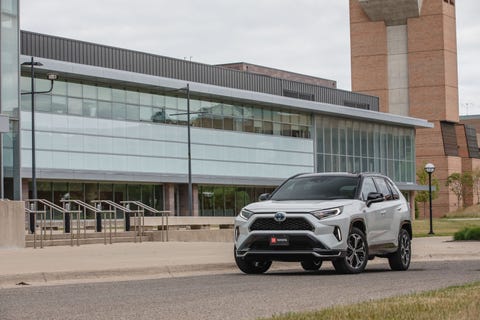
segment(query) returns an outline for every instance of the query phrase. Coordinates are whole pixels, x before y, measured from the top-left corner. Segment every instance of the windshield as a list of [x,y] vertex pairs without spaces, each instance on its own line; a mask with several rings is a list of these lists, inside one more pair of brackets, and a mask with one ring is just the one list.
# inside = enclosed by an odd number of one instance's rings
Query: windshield
[[288,181],[284,184],[272,195],[271,200],[322,200],[345,199],[354,199],[359,179],[358,177],[340,176],[334,176],[327,175],[323,176],[314,176],[294,178]]

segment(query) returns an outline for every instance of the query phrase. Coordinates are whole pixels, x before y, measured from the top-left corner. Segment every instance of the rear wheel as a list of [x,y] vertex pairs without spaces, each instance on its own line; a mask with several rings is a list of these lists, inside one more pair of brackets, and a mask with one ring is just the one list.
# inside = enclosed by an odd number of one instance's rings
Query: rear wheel
[[398,248],[396,252],[388,256],[388,258],[391,269],[397,271],[403,271],[408,269],[410,264],[411,256],[411,241],[409,233],[405,229],[401,229],[399,233]]
[[319,270],[322,264],[322,260],[304,260],[306,261],[302,261],[301,264],[302,268],[307,271],[314,271]]
[[368,247],[365,235],[359,228],[353,227],[351,230],[347,239],[347,253],[345,257],[332,261],[333,266],[337,272],[342,273],[354,274],[364,271],[368,261]]

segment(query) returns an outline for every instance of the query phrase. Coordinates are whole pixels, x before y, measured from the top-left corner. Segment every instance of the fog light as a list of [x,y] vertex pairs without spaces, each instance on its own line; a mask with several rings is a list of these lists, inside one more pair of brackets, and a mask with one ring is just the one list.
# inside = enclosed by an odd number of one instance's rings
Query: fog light
[[341,231],[339,227],[337,225],[334,229],[333,233],[335,237],[338,241],[341,241],[342,239]]

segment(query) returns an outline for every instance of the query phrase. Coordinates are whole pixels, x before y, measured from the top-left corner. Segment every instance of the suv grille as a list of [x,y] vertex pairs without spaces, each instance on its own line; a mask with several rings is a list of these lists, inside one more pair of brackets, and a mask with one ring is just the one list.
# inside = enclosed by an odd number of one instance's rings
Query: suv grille
[[288,218],[282,222],[278,222],[271,218],[257,218],[254,222],[250,227],[250,231],[267,230],[291,230],[295,231],[300,230],[304,230],[313,231],[314,229],[312,225],[304,218]]

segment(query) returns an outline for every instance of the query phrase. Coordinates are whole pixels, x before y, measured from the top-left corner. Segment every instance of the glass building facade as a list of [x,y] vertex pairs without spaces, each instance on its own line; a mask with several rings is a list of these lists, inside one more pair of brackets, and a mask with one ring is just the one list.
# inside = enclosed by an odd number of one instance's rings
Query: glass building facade
[[19,156],[20,156],[19,127],[19,112],[18,110],[19,102],[19,9],[18,0],[1,0],[0,5],[0,78],[0,113],[9,117],[10,132],[2,134],[2,139],[0,142],[0,166],[1,172],[0,176],[1,186],[0,185],[1,193],[0,198],[4,196],[14,199],[21,199],[20,165]]
[[415,130],[411,128],[400,127],[369,122],[323,116],[316,116],[316,155],[317,159],[316,166],[318,172],[377,172],[385,174],[397,182],[415,183]]
[[[115,88],[92,84],[85,84],[74,82],[56,81],[52,93],[35,95],[35,102],[36,112],[42,112],[95,118],[182,125],[187,125],[187,100],[184,96],[167,95],[140,91],[133,89]],[[281,136],[305,138],[310,138],[311,134],[312,118],[311,114],[284,109],[266,107],[216,100],[197,99],[193,96],[190,100],[191,124],[195,127]],[[41,91],[49,90],[50,81],[42,79],[36,79],[36,90]],[[31,95],[23,95],[22,100],[22,111],[31,111]],[[21,92],[30,92],[30,77],[21,77]]]

